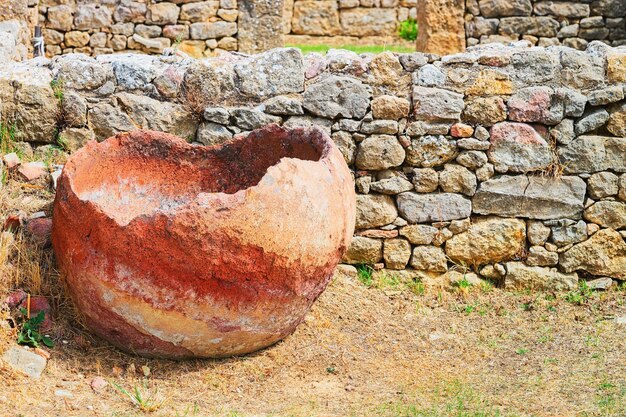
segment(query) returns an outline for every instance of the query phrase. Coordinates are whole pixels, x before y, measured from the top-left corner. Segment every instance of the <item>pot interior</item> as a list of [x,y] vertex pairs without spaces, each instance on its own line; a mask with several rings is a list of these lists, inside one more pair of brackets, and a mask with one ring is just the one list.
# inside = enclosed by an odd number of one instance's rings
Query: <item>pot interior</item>
[[80,199],[95,203],[110,217],[122,224],[127,224],[136,217],[151,214],[157,211],[170,211],[193,200],[200,193],[220,193],[233,194],[241,190],[255,186],[262,178],[270,167],[279,163],[282,158],[294,158],[303,160],[318,161],[324,152],[324,143],[320,131],[299,129],[291,132],[279,128],[269,131],[256,131],[246,136],[216,147],[193,146],[165,133],[138,131],[125,136],[117,136],[93,147],[84,148],[72,162],[73,168],[70,172],[73,190]]

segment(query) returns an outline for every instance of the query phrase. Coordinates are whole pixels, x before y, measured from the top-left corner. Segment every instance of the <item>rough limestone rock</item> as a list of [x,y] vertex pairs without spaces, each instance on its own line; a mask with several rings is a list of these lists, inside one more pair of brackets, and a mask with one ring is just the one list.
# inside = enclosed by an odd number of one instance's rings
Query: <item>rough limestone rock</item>
[[487,154],[490,162],[494,165],[496,170],[500,172],[527,172],[545,169],[552,161],[552,153],[549,144],[529,125],[522,123],[518,123],[503,122],[495,125],[491,128],[490,147]]
[[433,53],[441,55],[454,53],[463,51],[465,48],[464,8],[464,0],[419,0],[417,9],[421,11],[417,15],[417,23],[419,27],[416,50],[424,52]]
[[435,191],[437,188],[439,183],[438,172],[431,168],[416,168],[411,171],[413,176],[412,181],[415,191],[422,193],[427,193]]
[[529,87],[521,90],[516,93],[508,100],[509,116],[511,120],[522,122],[537,122],[549,125],[553,125],[557,124],[563,119],[564,113],[564,108],[563,103],[550,87]]
[[582,115],[584,116],[575,122],[575,132],[578,136],[595,130],[601,127],[607,123],[610,118],[609,113],[604,109],[600,108],[591,110]]
[[555,268],[549,268],[537,266],[528,266],[521,262],[507,262],[506,267],[507,273],[504,281],[506,290],[536,290],[559,291],[572,290],[576,288],[578,283],[578,277],[575,272],[566,274],[560,272]]
[[306,0],[295,2],[294,5],[292,23],[292,33],[302,35],[331,35],[338,34],[339,30],[339,13],[336,1],[330,1],[326,0],[320,1],[315,1]]
[[534,220],[528,220],[526,227],[526,235],[531,245],[538,245],[540,246],[546,243],[550,234],[550,228],[546,226],[542,222]]
[[386,225],[392,223],[396,218],[398,214],[392,197],[385,195],[367,194],[369,195],[357,195],[356,200],[356,229],[364,229],[373,228]]
[[566,272],[570,272],[578,270],[585,271],[591,274],[599,276],[607,276],[618,279],[626,280],[626,243],[620,233],[611,229],[604,229],[597,232],[587,240],[574,246],[570,249],[560,255],[560,265]]
[[59,108],[59,104],[50,85],[52,80],[50,72],[45,67],[7,66],[0,69],[0,101],[2,105],[2,118],[5,123],[14,123],[14,139],[20,141],[51,143],[55,142],[55,134],[57,129],[56,116]]
[[626,153],[626,141],[622,138],[602,136],[581,136],[571,142],[565,147],[559,147],[558,152],[560,161],[563,165],[566,173],[590,173],[602,171],[611,170],[618,172],[626,172],[626,158],[623,157]]
[[517,256],[525,249],[526,233],[526,226],[524,221],[520,219],[509,219],[491,216],[475,219],[467,231],[456,235],[446,242],[446,253],[453,261],[468,265],[480,265],[510,260]]
[[202,107],[211,105],[218,106],[222,106],[233,98],[237,98],[235,84],[235,73],[232,65],[216,60],[193,60],[190,64],[184,76],[181,91],[183,99],[192,102],[197,102]]
[[334,142],[344,157],[347,164],[350,165],[354,163],[356,152],[356,145],[352,136],[349,132],[340,131],[338,132],[334,132],[331,137]]
[[506,120],[507,116],[507,108],[502,98],[498,96],[492,97],[484,97],[470,98],[466,100],[464,109],[461,120],[489,127],[499,122]]
[[449,193],[429,194],[419,194],[412,192],[407,192],[398,195],[397,200],[399,214],[410,223],[421,223],[430,222],[447,221],[466,218],[470,216],[472,209],[471,201],[458,194]]
[[386,267],[390,269],[400,270],[405,268],[411,257],[411,246],[407,240],[403,239],[388,239],[384,241],[384,254],[383,254]]
[[416,120],[437,121],[454,121],[459,120],[464,107],[463,95],[445,89],[416,86],[413,89],[413,96],[414,115]]
[[340,152],[321,129],[284,129],[273,125],[218,147],[195,147],[169,134],[142,131],[117,136],[99,144],[92,142],[71,156],[60,178],[54,208],[53,243],[59,265],[66,277],[71,296],[90,327],[97,334],[125,350],[147,356],[170,357],[221,357],[251,352],[272,344],[293,332],[319,294],[324,290],[353,235],[355,212],[353,182]]
[[532,4],[530,0],[480,0],[478,1],[480,13],[485,17],[521,16],[529,16],[532,11]]
[[454,164],[445,164],[443,170],[439,174],[439,184],[444,192],[459,193],[469,196],[474,195],[477,185],[476,175],[463,166]]
[[45,358],[29,350],[16,346],[12,346],[4,352],[0,359],[6,364],[16,371],[35,379],[39,379],[45,369],[47,362]]
[[211,122],[204,122],[199,125],[198,130],[196,136],[196,141],[208,146],[218,145],[226,142],[232,138],[233,134],[225,127],[223,125]]
[[344,262],[350,264],[363,264],[372,265],[379,262],[383,256],[383,241],[379,239],[374,239],[366,237],[354,236],[341,262]]
[[135,130],[136,126],[128,115],[125,113],[118,107],[105,102],[101,102],[89,110],[89,127],[93,132],[97,140],[102,140],[122,132],[129,132]]
[[532,246],[529,250],[527,258],[525,259],[525,263],[529,266],[553,266],[557,265],[558,261],[558,253],[549,251],[542,246]]
[[[163,102],[141,95],[126,93],[119,93],[115,97],[119,108],[124,109],[124,111],[129,117],[134,127],[132,130],[139,129],[148,129],[171,133],[184,138],[193,137],[197,129],[197,122],[189,112],[181,105],[168,102]],[[105,136],[98,139],[103,140]]]
[[412,244],[421,245],[427,245],[431,244],[433,240],[438,233],[438,229],[432,226],[422,225],[408,225],[401,228],[399,232],[400,236],[406,237]]
[[587,182],[589,195],[594,199],[598,200],[600,199],[618,194],[619,189],[618,185],[619,177],[611,172],[601,172],[591,175]]
[[556,37],[558,31],[560,27],[559,22],[552,18],[548,17],[506,17],[501,19],[498,30],[502,35],[508,35],[515,36],[520,33],[532,36],[537,36],[551,38]]
[[356,156],[356,165],[358,169],[376,170],[380,170],[392,167],[399,166],[405,160],[405,151],[398,141],[395,136],[387,135],[373,135],[360,142]]
[[433,246],[416,246],[413,251],[410,261],[411,266],[415,269],[421,271],[443,273],[447,271],[447,259],[443,249]]
[[379,119],[386,119],[397,120],[408,116],[410,105],[409,101],[405,99],[397,97],[384,95],[373,98],[372,103],[371,102],[373,117]]
[[21,18],[27,14],[29,2],[26,0],[4,0],[0,5],[0,20],[8,20],[16,18]]
[[276,29],[282,27],[283,17],[284,0],[249,0],[236,3],[239,5],[238,23],[238,31],[237,36],[239,51],[246,53],[256,53],[283,46],[284,44],[284,35],[282,31]]
[[403,97],[409,98],[408,94],[412,83],[410,74],[404,70],[396,54],[389,52],[382,52],[372,57],[369,63],[369,76],[368,83],[374,86],[374,95],[385,94],[391,94]]
[[87,90],[93,90],[102,86],[108,81],[114,79],[114,74],[111,66],[107,65],[103,65],[94,59],[83,55],[70,54],[59,56],[54,58],[51,63],[51,67],[54,78],[62,85],[64,89]]
[[626,203],[615,201],[599,201],[585,209],[584,216],[586,220],[597,224],[603,227],[606,227],[614,229],[626,228]]
[[362,37],[365,36],[376,36],[391,35],[395,34],[397,23],[396,11],[392,8],[383,8],[365,7],[366,8],[343,9],[340,14],[340,19],[342,31],[345,35]]
[[236,76],[236,83],[243,94],[255,99],[263,99],[268,97],[282,94],[299,93],[304,90],[304,80],[303,61],[301,51],[295,48],[281,48],[272,50],[263,54],[253,55],[235,64],[234,69]]
[[454,159],[458,154],[458,150],[456,146],[456,141],[450,140],[444,136],[440,135],[425,135],[412,139],[410,144],[406,151],[406,162],[410,165],[424,167],[433,167],[445,164],[445,163]]
[[269,115],[262,112],[256,109],[252,109],[245,107],[240,107],[236,108],[232,108],[229,112],[232,117],[233,123],[238,127],[245,130],[251,130],[259,128],[272,123],[278,123],[281,121],[280,117]]
[[359,81],[352,78],[331,75],[322,78],[309,86],[303,95],[304,99],[303,106],[314,115],[329,118],[335,118],[339,116],[347,118],[355,118],[360,119],[364,117],[369,107],[371,93],[369,87]]
[[566,219],[562,220],[550,221],[551,237],[551,241],[556,245],[560,247],[584,241],[587,237],[587,224],[582,220],[575,222],[573,220]]
[[372,191],[384,194],[393,195],[412,190],[414,188],[412,183],[405,179],[400,176],[396,176],[391,178],[390,178],[371,183],[370,187],[371,191]]
[[609,132],[618,137],[626,137],[626,100],[616,104],[609,107],[609,112],[610,116],[606,127]]
[[263,103],[265,107],[265,112],[276,115],[303,115],[304,111],[302,107],[302,97],[293,95],[295,96],[279,96],[273,97]]
[[481,183],[472,200],[474,214],[494,214],[509,217],[523,217],[535,219],[581,218],[586,188],[585,182],[578,177],[568,176],[557,178],[530,176],[509,176],[503,175]]

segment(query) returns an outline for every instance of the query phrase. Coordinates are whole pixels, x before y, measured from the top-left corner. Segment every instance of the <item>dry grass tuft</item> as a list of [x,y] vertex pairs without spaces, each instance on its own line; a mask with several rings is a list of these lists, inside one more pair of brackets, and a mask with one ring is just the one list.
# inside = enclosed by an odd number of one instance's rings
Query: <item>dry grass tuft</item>
[[186,84],[182,82],[179,92],[179,100],[184,109],[198,122],[202,121],[204,118],[204,111],[210,104],[207,100],[204,95],[190,87]]
[[558,179],[562,177],[564,173],[565,169],[565,165],[562,164],[558,155],[557,148],[557,144],[556,139],[551,137],[549,140],[549,144],[552,157],[552,161],[546,168],[541,171],[542,176],[554,178]]

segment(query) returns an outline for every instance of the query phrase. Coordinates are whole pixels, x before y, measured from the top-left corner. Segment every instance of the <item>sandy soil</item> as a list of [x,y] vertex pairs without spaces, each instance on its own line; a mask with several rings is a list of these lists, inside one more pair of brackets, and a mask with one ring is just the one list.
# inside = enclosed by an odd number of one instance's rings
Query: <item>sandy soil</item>
[[[0,267],[0,296],[17,286],[51,297],[55,324],[52,335],[57,344],[42,379],[33,380],[0,368],[0,416],[267,416],[626,416],[626,326],[614,319],[626,316],[626,287],[594,294],[580,305],[567,300],[567,294],[505,292],[499,289],[422,288],[379,277],[370,288],[353,276],[338,274],[295,333],[279,344],[250,356],[220,360],[203,360],[179,362],[147,359],[126,355],[91,335],[76,319],[55,270],[50,249],[42,249],[17,236],[19,259],[12,255]],[[48,210],[52,192],[10,182],[0,190],[0,214],[2,218],[18,209],[30,213],[41,209]],[[137,389],[143,398],[145,411],[121,391]],[[96,392],[90,384],[98,376],[109,382],[105,389]],[[2,333],[0,351],[14,340],[14,334]]]

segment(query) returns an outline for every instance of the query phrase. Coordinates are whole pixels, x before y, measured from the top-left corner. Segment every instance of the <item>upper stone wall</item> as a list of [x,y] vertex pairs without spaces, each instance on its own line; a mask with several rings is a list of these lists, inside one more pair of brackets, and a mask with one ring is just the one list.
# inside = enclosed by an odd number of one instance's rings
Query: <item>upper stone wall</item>
[[356,233],[344,261],[353,264],[368,264],[402,276],[458,281],[460,266],[470,268],[464,278],[473,282],[489,278],[512,288],[572,289],[578,280],[605,277],[626,281],[626,49],[592,41],[584,52],[561,46],[542,48],[521,41],[509,47],[494,44],[471,47],[464,53],[440,57],[429,53],[364,55],[334,50],[324,56],[317,54],[302,55],[297,49],[283,48],[256,55],[231,54],[200,60],[172,56],[164,57],[125,54],[90,57],[71,53],[51,60],[0,65],[0,101],[3,120],[15,126],[16,138],[42,148],[56,142],[73,151],[91,139],[101,140],[118,133],[141,128],[171,132],[201,146],[218,144],[272,122],[288,126],[318,126],[331,135],[354,174],[357,197]]
[[284,7],[284,32],[288,35],[287,40],[291,43],[299,43],[323,40],[330,44],[345,43],[357,43],[362,39],[373,44],[390,40],[397,43],[401,41],[397,34],[398,22],[411,18],[416,19],[417,15],[417,0],[286,0]]
[[206,56],[221,51],[233,51],[239,49],[236,37],[238,15],[237,0],[215,0],[201,1],[177,0],[169,2],[153,2],[146,0],[107,0],[103,1],[83,0],[43,0],[38,4],[39,23],[42,27],[46,45],[46,55],[51,56],[76,52],[95,55],[117,52],[138,51],[149,53],[161,53],[165,48],[173,46],[194,57]]
[[[506,43],[523,39],[540,46],[563,45],[583,50],[590,40],[600,40],[615,47],[626,43],[626,2],[622,0],[553,1],[549,0],[242,0],[176,0],[155,2],[148,0],[43,0],[39,3],[31,0],[29,12],[22,13],[31,28],[37,20],[43,26],[47,56],[76,52],[92,55],[131,51],[159,54],[166,48],[173,47],[194,57],[209,56],[224,51],[258,52],[286,44],[318,44],[331,45],[354,44],[384,45],[401,44],[409,47],[413,44],[398,37],[399,22],[416,17],[419,27],[416,49],[420,51],[443,55],[461,51],[479,43]],[[17,8],[25,9],[26,0],[12,0],[2,7],[14,15]]]
[[626,44],[626,0],[591,0],[569,1],[533,0],[466,0],[466,30],[467,44],[471,46],[479,43],[506,42],[523,39],[540,46],[563,45],[583,50],[591,40],[600,40],[614,46]]

